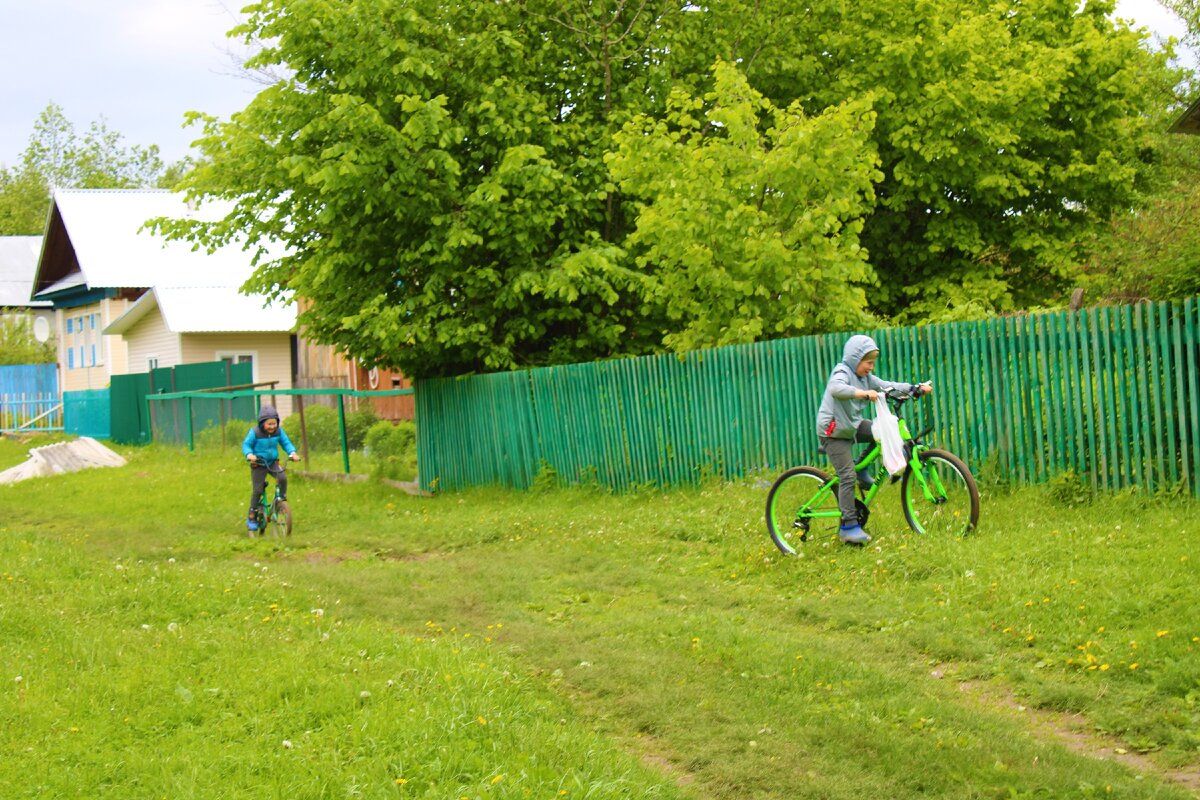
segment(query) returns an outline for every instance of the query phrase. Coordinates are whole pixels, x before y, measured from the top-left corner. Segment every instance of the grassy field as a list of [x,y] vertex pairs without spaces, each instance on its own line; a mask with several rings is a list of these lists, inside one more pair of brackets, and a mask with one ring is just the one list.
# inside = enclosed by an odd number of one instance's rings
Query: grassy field
[[[338,484],[293,478],[296,533],[288,542],[246,539],[242,525],[249,487],[245,468],[219,455],[121,448],[130,465],[0,487],[0,783],[5,797],[854,798],[1194,797],[1200,790],[1200,575],[1195,504],[1119,496],[1072,507],[1046,489],[986,493],[980,532],[949,542],[906,532],[894,488],[871,523],[877,540],[862,550],[809,541],[798,559],[774,552],[762,524],[763,480],[621,496],[581,488],[519,494],[490,489],[419,499],[374,483]],[[24,449],[0,438],[0,470],[24,459]]]

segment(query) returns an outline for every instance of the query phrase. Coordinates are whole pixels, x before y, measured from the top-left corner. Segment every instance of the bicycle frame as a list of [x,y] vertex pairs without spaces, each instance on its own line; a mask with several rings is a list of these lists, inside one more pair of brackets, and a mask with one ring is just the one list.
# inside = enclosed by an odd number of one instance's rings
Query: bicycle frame
[[[934,503],[944,502],[946,491],[935,472],[933,479],[934,489],[931,488],[920,460],[920,454],[930,448],[916,437],[912,436],[905,419],[897,414],[899,430],[909,457],[906,470],[912,472],[927,500]],[[841,480],[835,475],[831,481],[819,489],[817,493],[799,511],[811,518],[840,518],[841,514],[840,510],[820,511],[811,510],[814,506],[819,507],[828,496],[836,492]],[[855,471],[861,471],[870,467],[880,461],[883,448],[875,441],[855,464]],[[885,482],[881,477],[877,468],[873,473],[874,480],[871,487],[863,494],[862,503],[869,507]],[[889,476],[891,483],[899,479],[904,473],[894,476]]]

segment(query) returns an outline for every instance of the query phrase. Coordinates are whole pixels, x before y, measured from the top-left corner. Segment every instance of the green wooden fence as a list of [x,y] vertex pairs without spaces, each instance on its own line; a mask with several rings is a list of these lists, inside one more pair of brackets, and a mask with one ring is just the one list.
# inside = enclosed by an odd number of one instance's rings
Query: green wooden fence
[[[542,468],[551,468],[563,482],[596,482],[617,490],[648,484],[665,486],[691,483],[706,475],[732,477],[804,463],[821,464],[814,419],[828,373],[840,358],[847,333],[758,343],[704,351],[418,382],[416,392],[421,483],[424,489],[452,489],[494,484],[526,489]],[[1153,303],[869,332],[882,346],[877,375],[890,380],[934,380],[936,393],[909,406],[915,430],[933,423],[932,441],[962,455],[977,472],[985,463],[998,477],[1020,483],[1038,483],[1070,470],[1100,489],[1183,487],[1200,496],[1200,314],[1196,298],[1178,303]]]

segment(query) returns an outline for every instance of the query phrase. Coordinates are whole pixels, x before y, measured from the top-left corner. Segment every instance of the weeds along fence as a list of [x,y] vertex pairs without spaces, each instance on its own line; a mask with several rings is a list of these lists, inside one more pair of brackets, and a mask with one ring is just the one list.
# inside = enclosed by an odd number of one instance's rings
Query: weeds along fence
[[[709,474],[732,478],[804,463],[823,464],[814,420],[827,377],[841,357],[846,333],[758,343],[703,351],[418,382],[416,393],[421,486],[428,491],[494,484],[525,489],[542,473],[564,483],[596,483],[619,491],[642,485],[670,486],[692,483]],[[1196,299],[1173,303],[1150,303],[869,332],[882,346],[877,375],[893,381],[933,380],[935,393],[905,407],[914,430],[935,426],[927,440],[961,454],[978,474],[1013,483],[1037,483],[1070,472],[1095,488],[1200,491],[1200,316]]]

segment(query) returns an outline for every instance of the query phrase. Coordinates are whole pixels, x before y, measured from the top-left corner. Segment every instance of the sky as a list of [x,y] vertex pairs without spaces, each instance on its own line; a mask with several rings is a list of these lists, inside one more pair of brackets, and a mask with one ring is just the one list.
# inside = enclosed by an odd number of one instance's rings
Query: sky
[[[238,74],[230,53],[245,53],[240,44],[224,35],[237,21],[237,11],[249,0],[0,0],[0,165],[15,166],[26,147],[38,115],[52,102],[59,106],[80,135],[94,122],[103,120],[109,130],[121,133],[124,147],[157,145],[166,164],[190,154],[190,143],[199,136],[199,129],[182,127],[187,111],[200,111],[224,118],[245,106],[261,86]],[[1183,24],[1153,0],[1119,0],[1117,15],[1161,35],[1182,35]]]

